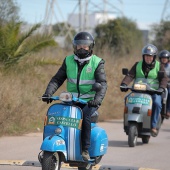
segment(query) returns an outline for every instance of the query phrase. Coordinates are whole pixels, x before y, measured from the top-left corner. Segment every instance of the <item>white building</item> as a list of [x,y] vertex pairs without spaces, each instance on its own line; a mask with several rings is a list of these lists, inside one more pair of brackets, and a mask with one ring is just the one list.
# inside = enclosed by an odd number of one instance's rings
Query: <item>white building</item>
[[77,32],[81,30],[86,31],[88,31],[92,33],[95,27],[100,24],[104,24],[107,23],[108,20],[112,20],[116,18],[115,15],[106,13],[93,13],[86,15],[74,14],[70,14],[68,17],[68,22]]

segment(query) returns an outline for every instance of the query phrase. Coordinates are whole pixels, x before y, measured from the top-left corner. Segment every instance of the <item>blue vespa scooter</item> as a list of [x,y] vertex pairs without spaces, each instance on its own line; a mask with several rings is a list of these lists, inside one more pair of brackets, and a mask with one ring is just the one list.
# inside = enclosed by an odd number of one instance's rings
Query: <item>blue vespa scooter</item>
[[[98,115],[96,111],[92,116],[91,129],[91,145],[89,149],[90,161],[84,161],[82,157],[81,138],[81,128],[83,119],[83,115],[82,110],[77,106],[73,103],[77,102],[85,104],[88,103],[84,100],[74,97],[70,92],[64,92],[59,95],[61,96],[54,96],[49,98],[53,100],[59,100],[63,102],[59,103],[56,103],[50,106],[47,113],[44,123],[44,130],[43,137],[44,139],[41,146],[41,151],[38,156],[40,162],[42,166],[42,170],[60,170],[62,162],[69,164],[69,166],[74,167],[78,167],[78,170],[91,170],[93,165],[94,166],[99,163],[105,153],[106,154],[108,146],[108,138],[105,130],[98,126],[96,123]],[[95,83],[92,88],[93,91],[97,91],[101,85],[99,87],[98,83]]]

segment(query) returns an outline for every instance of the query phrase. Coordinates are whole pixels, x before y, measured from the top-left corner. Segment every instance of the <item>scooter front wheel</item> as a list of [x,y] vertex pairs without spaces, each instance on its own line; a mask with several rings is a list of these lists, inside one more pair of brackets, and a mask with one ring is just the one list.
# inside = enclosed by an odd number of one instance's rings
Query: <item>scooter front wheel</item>
[[129,147],[133,147],[136,146],[137,142],[138,133],[138,129],[136,124],[130,124],[128,134],[128,141]]
[[44,151],[42,161],[42,170],[60,170],[61,166],[61,158],[59,154],[59,153],[50,152]]

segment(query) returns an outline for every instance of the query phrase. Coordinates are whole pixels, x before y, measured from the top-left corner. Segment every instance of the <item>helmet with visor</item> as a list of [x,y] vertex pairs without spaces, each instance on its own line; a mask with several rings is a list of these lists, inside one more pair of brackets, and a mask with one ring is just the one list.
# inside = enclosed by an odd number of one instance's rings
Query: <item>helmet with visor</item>
[[80,33],[76,34],[74,38],[72,44],[73,42],[73,46],[75,55],[81,59],[87,58],[88,57],[92,54],[94,45],[95,44],[93,36],[90,33],[86,32],[78,32]]

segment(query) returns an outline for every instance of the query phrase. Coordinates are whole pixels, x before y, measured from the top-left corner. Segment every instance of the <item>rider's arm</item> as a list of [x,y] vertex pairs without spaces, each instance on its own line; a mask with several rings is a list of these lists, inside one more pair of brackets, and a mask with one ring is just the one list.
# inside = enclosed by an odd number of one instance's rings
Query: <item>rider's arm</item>
[[128,85],[132,82],[136,75],[136,66],[138,62],[136,62],[132,67],[128,74],[126,75],[122,81],[122,83],[126,84],[127,85]]
[[105,75],[104,65],[105,61],[103,60],[101,60],[95,72],[95,76],[94,74],[96,82],[100,83],[102,85],[102,89],[98,92],[96,93],[94,99],[99,101],[101,103],[106,93],[107,88],[106,73]]
[[53,95],[62,84],[63,84],[67,77],[66,72],[66,65],[65,60],[64,60],[62,65],[59,69],[57,73],[53,76],[49,83],[45,92],[45,94],[48,94]]
[[165,89],[167,87],[168,79],[168,78],[165,71],[164,66],[162,63],[160,66],[160,71],[163,71],[164,72],[164,76],[161,80],[159,86],[160,87]]

